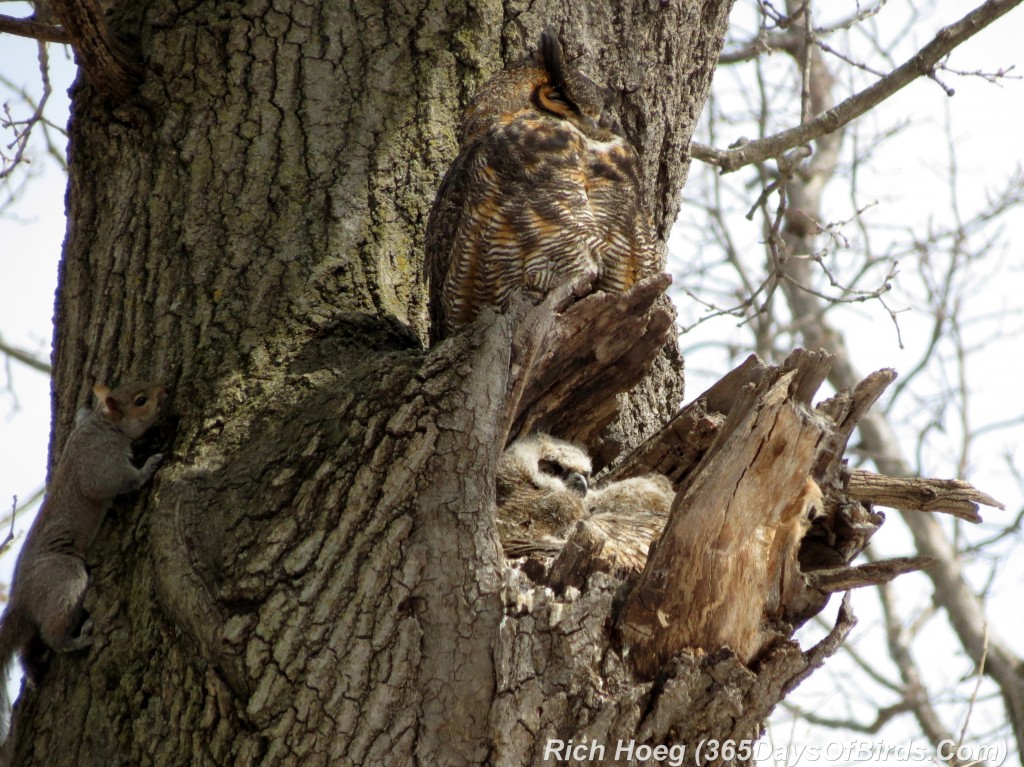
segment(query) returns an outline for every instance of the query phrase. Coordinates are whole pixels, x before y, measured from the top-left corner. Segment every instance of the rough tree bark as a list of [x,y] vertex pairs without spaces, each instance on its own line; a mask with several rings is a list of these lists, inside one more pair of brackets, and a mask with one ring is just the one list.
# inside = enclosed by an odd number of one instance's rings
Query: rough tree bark
[[[728,0],[695,6],[638,1],[614,3],[308,3],[182,6],[168,2],[118,3],[109,22],[115,37],[132,47],[142,73],[136,93],[125,99],[107,97],[81,77],[73,92],[69,225],[56,312],[53,445],[59,449],[91,382],[144,376],[165,380],[174,390],[174,414],[158,437],[170,456],[143,502],[118,505],[95,548],[88,608],[100,629],[89,653],[56,658],[39,689],[25,692],[17,707],[10,746],[17,764],[173,764],[482,763],[494,750],[505,571],[491,522],[493,464],[502,447],[498,421],[507,394],[511,325],[500,319],[432,352],[423,352],[425,288],[419,276],[423,225],[440,177],[453,156],[459,107],[494,70],[529,51],[546,25],[560,30],[569,54],[620,94],[623,122],[644,158],[648,199],[659,237],[666,238],[686,172],[685,148],[706,94],[727,20]],[[662,395],[627,409],[622,439],[637,442],[676,406],[679,373],[659,362]],[[569,727],[553,709],[544,719]]]
[[[634,589],[601,571],[556,595],[505,564],[494,530],[494,465],[511,431],[536,423],[528,409],[548,391],[579,398],[579,421],[605,426],[608,403],[575,383],[570,357],[620,386],[619,364],[645,371],[668,330],[658,278],[620,299],[559,294],[537,307],[524,301],[425,351],[425,288],[419,276],[422,223],[453,150],[458,107],[495,68],[526,53],[546,25],[560,30],[568,52],[620,94],[623,122],[644,159],[649,207],[664,241],[686,173],[685,150],[721,45],[730,3],[621,2],[381,5],[374,3],[179,6],[160,0],[116,7],[110,31],[134,46],[141,76],[136,94],[119,99],[82,80],[74,88],[68,233],[56,310],[53,445],[62,445],[75,409],[95,379],[159,378],[174,389],[173,415],[153,439],[169,454],[150,491],[116,509],[95,549],[88,604],[98,639],[88,652],[55,658],[38,689],[22,691],[8,749],[17,764],[539,764],[548,738],[600,741],[612,762],[617,741],[697,745],[705,738],[756,739],[770,709],[839,645],[852,620],[845,609],[830,637],[805,653],[787,638],[793,626],[820,608],[845,565],[878,525],[877,515],[848,495],[841,453],[857,420],[890,380],[882,375],[813,409],[810,400],[829,366],[826,355],[800,353],[776,370],[751,361],[672,420],[681,386],[672,343],[621,410],[611,437],[577,429],[604,462],[650,438],[617,472],[650,470],[663,461],[679,492],[669,530]],[[747,501],[721,514],[733,531],[758,492],[768,494],[762,540],[777,566],[754,585],[761,601],[747,612],[740,655],[677,630],[690,624],[665,595],[690,515],[715,504],[716,475]],[[775,480],[761,463],[753,490],[736,462],[762,440],[789,468]],[[615,311],[624,318],[589,358],[574,327],[604,327]],[[540,421],[571,433],[572,412],[545,406]],[[651,645],[649,629],[664,620],[671,629]],[[858,586],[892,576],[860,573]],[[724,755],[705,752],[696,762],[721,763]],[[790,435],[799,435],[801,450],[785,454]],[[821,489],[805,504],[808,477]],[[804,581],[800,568],[824,573]]]

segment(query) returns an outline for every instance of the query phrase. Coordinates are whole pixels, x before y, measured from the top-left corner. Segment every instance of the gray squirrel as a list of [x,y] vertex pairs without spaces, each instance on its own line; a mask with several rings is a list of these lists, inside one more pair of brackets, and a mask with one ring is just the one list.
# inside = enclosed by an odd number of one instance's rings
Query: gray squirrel
[[97,402],[94,410],[81,409],[50,482],[48,491],[37,517],[28,534],[16,564],[8,603],[0,619],[0,724],[0,742],[6,738],[11,708],[6,688],[6,672],[16,652],[20,654],[27,678],[34,684],[42,674],[42,661],[47,647],[60,653],[86,648],[92,641],[92,620],[85,620],[83,602],[89,580],[85,557],[115,496],[139,489],[150,480],[163,459],[162,453],[151,456],[139,470],[131,464],[131,444],[153,426],[168,395],[164,385],[148,382],[135,382],[112,389],[98,383],[93,389]]

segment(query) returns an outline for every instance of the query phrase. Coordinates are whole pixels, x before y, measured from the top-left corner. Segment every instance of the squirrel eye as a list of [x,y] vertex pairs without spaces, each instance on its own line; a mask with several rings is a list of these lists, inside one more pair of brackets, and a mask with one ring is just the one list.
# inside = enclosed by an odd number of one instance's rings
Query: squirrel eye
[[142,407],[147,403],[148,399],[146,395],[140,395],[136,396],[133,401],[133,405],[137,407]]

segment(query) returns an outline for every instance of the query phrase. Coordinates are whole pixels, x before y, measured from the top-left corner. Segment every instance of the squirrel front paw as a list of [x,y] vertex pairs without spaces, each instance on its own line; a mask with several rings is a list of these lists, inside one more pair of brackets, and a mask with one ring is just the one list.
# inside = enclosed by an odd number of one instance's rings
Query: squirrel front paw
[[149,457],[139,472],[138,487],[141,487],[149,481],[161,464],[164,454],[157,453]]

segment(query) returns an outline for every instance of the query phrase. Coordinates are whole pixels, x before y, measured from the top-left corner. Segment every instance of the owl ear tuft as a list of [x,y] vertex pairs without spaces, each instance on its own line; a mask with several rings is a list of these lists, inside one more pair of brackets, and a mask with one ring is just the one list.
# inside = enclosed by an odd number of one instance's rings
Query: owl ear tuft
[[539,64],[547,70],[552,84],[559,89],[563,88],[565,78],[562,47],[556,33],[549,27],[542,32],[537,54]]

